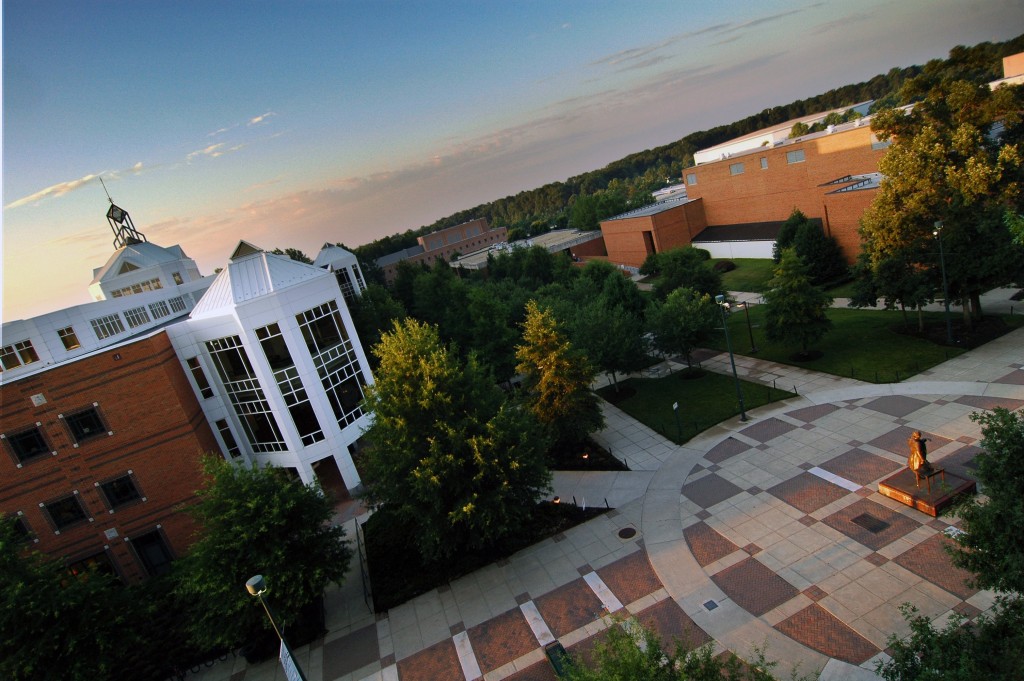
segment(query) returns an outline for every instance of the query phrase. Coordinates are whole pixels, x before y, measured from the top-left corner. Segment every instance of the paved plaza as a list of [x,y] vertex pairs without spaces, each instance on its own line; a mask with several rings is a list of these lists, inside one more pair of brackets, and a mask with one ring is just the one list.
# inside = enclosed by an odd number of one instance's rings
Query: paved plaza
[[[909,600],[926,616],[942,619],[955,611],[971,619],[991,606],[994,595],[968,587],[943,550],[954,519],[935,519],[879,495],[876,483],[906,465],[908,436],[917,429],[930,439],[929,460],[959,475],[972,478],[981,428],[969,419],[970,413],[999,406],[1015,409],[1024,406],[1024,328],[898,384],[876,385],[737,356],[737,369],[745,379],[796,389],[800,396],[751,411],[749,421],[727,420],[679,447],[610,405],[605,406],[607,426],[596,438],[631,467],[627,473],[555,473],[553,494],[590,505],[613,505],[610,512],[377,616],[368,610],[358,570],[327,597],[327,636],[296,653],[310,681],[513,679],[555,679],[542,646],[556,638],[571,652],[586,656],[613,620],[606,615],[635,616],[661,635],[749,656],[756,645],[779,663],[778,674],[821,672],[824,679],[872,679],[875,662],[884,658],[888,635],[908,632],[898,607]],[[190,677],[207,681],[266,681],[285,678],[276,660],[248,667],[241,658],[229,658]],[[704,368],[729,372],[727,355],[708,355]]]

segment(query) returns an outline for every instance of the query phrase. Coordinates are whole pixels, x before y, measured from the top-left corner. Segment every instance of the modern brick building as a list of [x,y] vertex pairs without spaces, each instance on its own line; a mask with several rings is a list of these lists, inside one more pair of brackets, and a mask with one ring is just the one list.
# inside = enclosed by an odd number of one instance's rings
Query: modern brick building
[[377,259],[376,264],[383,270],[385,281],[389,284],[393,282],[397,273],[398,263],[405,261],[412,264],[421,263],[431,266],[438,260],[449,262],[456,253],[464,255],[507,240],[507,227],[489,228],[486,218],[479,218],[474,220],[418,237],[416,246],[383,256]]
[[345,497],[361,483],[352,456],[370,417],[362,411],[363,386],[373,381],[345,302],[366,288],[354,254],[327,244],[310,266],[241,242],[219,275],[204,278],[179,246],[165,248],[148,242],[121,208],[112,205],[107,217],[115,236],[113,255],[94,274],[90,289],[97,301],[2,325],[0,352],[0,513],[16,518],[17,529],[42,552],[65,558],[73,571],[94,564],[132,582],[165,571],[173,558],[187,551],[194,527],[182,509],[192,503],[201,484],[200,457],[215,452],[243,465],[279,465],[307,483],[318,481],[336,496]]

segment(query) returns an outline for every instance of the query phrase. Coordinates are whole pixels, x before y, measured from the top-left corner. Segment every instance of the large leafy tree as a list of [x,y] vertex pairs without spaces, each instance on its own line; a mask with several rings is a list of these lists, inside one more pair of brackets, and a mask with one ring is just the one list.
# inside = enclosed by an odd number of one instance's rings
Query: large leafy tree
[[648,322],[653,338],[654,346],[663,354],[680,354],[685,356],[688,366],[692,366],[691,357],[692,352],[710,337],[714,329],[720,322],[720,312],[708,294],[700,294],[688,288],[681,288],[672,292],[664,302],[653,302],[648,314]]
[[348,305],[360,340],[364,348],[370,348],[378,342],[382,333],[390,329],[394,320],[400,320],[405,317],[405,311],[401,303],[384,287],[376,283],[370,283],[363,292]]
[[833,324],[826,314],[833,300],[821,288],[812,285],[807,271],[807,267],[793,249],[786,249],[775,272],[775,276],[768,282],[769,289],[763,294],[766,306],[765,321],[765,332],[768,339],[799,346],[802,354],[807,355],[809,345],[821,339]]
[[572,345],[552,312],[532,300],[527,303],[526,318],[523,327],[523,343],[517,348],[518,370],[523,375],[526,398],[534,415],[548,430],[557,444],[568,445],[582,442],[590,433],[604,426],[599,399],[591,390],[594,371],[589,361]]
[[649,255],[639,271],[646,275],[655,275],[657,279],[653,289],[656,297],[663,300],[676,288],[687,287],[699,292],[713,295],[722,289],[721,274],[713,269],[710,262],[710,254],[705,250],[687,246]]
[[472,356],[464,363],[455,350],[442,344],[436,328],[410,318],[394,325],[373,350],[380,363],[374,385],[369,387],[365,405],[374,413],[374,422],[366,435],[370,445],[362,467],[368,500],[410,531],[420,555],[427,561],[443,561],[465,550],[488,549],[521,526],[548,485],[551,477],[543,462],[547,444],[539,426],[527,410],[507,404],[489,374]]
[[940,259],[933,231],[937,222],[942,224],[942,236],[951,298],[964,302],[965,325],[981,315],[980,294],[989,288],[1009,282],[1019,270],[1024,251],[1014,245],[1003,218],[1006,209],[1019,209],[1022,203],[1024,172],[1022,113],[1024,109],[1024,88],[1013,86],[991,89],[983,82],[943,79],[940,74],[926,73],[908,82],[901,93],[905,101],[916,101],[911,110],[891,109],[880,111],[871,122],[878,139],[892,143],[879,165],[884,178],[875,200],[862,219],[863,247],[873,268],[894,257],[909,261],[908,267],[930,270],[934,288],[938,288]]
[[239,467],[216,456],[204,458],[205,487],[197,492],[200,502],[190,509],[201,529],[190,553],[175,566],[176,592],[185,600],[197,605],[191,616],[190,629],[193,640],[205,649],[232,648],[263,637],[270,625],[260,607],[246,591],[244,584],[252,575],[261,574],[266,578],[276,617],[284,627],[296,622],[301,610],[315,601],[330,583],[340,583],[348,567],[351,552],[344,540],[344,528],[329,525],[333,514],[331,504],[319,489],[288,478],[280,468]]

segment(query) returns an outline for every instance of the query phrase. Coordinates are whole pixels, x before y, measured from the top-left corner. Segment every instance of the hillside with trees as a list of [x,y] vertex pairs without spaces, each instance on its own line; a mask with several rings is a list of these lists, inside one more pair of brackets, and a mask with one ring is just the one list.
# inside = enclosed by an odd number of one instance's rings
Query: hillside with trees
[[971,47],[959,46],[952,49],[947,59],[935,59],[922,66],[895,67],[864,82],[846,85],[812,97],[768,108],[734,122],[691,133],[672,143],[631,154],[602,168],[462,210],[428,225],[379,239],[352,249],[363,262],[370,263],[383,255],[415,245],[418,236],[483,217],[492,225],[506,226],[527,235],[542,233],[554,226],[596,229],[598,220],[650,202],[650,192],[678,181],[684,168],[694,165],[693,154],[697,151],[764,128],[804,116],[874,100],[872,111],[907,103],[924,95],[902,88],[907,82],[923,73],[939,79],[948,78],[986,82],[1002,77],[1002,57],[1024,51],[1023,35],[1001,43],[984,42]]

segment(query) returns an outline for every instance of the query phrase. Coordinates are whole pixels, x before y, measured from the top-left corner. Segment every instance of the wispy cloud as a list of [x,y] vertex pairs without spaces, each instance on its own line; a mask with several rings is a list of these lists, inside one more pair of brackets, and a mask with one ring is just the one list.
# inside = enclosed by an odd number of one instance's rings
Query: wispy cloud
[[30,195],[11,202],[5,205],[5,209],[11,209],[35,203],[50,198],[58,197],[77,190],[96,179],[105,173],[95,173],[86,175],[78,179],[58,183],[45,188]]
[[223,127],[219,129],[207,134],[207,137],[215,137],[219,135],[227,132],[231,129],[237,126],[232,126],[228,127]]
[[248,126],[253,126],[258,125],[264,122],[269,118],[277,115],[274,111],[269,111],[261,115],[251,118],[248,122]]
[[847,16],[820,24],[814,28],[813,33],[818,34],[824,33],[839,29],[844,29],[854,23],[858,23],[866,21],[871,17],[865,13],[854,13]]
[[191,152],[186,157],[189,162],[197,158],[203,156],[215,158],[220,156],[225,152],[221,150],[225,147],[225,143],[217,143],[208,146],[202,149]]

